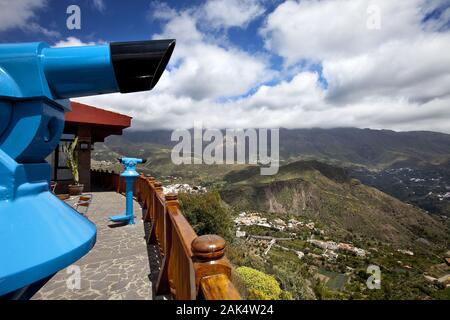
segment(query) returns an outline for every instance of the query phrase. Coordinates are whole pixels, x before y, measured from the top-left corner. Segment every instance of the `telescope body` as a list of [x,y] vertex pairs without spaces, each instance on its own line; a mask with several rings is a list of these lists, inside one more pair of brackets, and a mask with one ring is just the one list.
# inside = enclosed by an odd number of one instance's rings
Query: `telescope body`
[[121,174],[122,177],[135,177],[139,176],[139,174],[136,170],[137,163],[138,164],[145,163],[146,161],[142,159],[136,158],[124,157],[120,159],[120,162],[124,165],[124,169],[125,169]]
[[157,40],[153,41],[123,42],[93,46],[53,48],[44,43],[30,43],[0,44],[0,296],[16,299],[30,297],[55,273],[78,260],[94,246],[96,238],[96,229],[94,224],[61,201],[49,191],[51,166],[44,160],[58,146],[64,127],[64,113],[70,110],[69,98],[117,92],[123,93],[150,90],[156,85],[168,62],[175,46],[175,40]]

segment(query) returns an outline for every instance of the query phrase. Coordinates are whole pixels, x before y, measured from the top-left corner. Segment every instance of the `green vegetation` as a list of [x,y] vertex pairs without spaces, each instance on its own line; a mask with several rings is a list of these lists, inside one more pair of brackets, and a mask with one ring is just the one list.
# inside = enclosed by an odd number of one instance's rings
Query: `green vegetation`
[[237,267],[235,271],[236,276],[240,282],[244,284],[247,292],[247,298],[251,300],[277,300],[281,299],[290,300],[292,299],[292,295],[288,292],[283,292],[279,284],[273,276],[264,273],[255,269],[247,267]]
[[63,151],[66,157],[66,164],[67,166],[70,170],[71,171],[75,186],[79,184],[78,158],[78,148],[77,150],[78,142],[78,137],[76,137],[72,143],[63,145]]
[[340,273],[323,269],[319,269],[319,274],[323,275],[329,279],[329,280],[326,281],[326,286],[331,289],[334,290],[341,290],[346,284],[348,280],[348,276],[342,273]]
[[180,193],[179,198],[182,211],[184,215],[193,227],[197,234],[201,235],[208,234],[217,234],[227,239],[231,239],[233,223],[230,210],[222,200],[218,192],[214,191],[206,193],[194,194]]
[[311,286],[314,284],[308,279],[313,279],[313,275],[305,264],[299,261],[298,257],[291,252],[287,252],[273,248],[270,252],[270,260],[267,261],[265,268],[266,272],[274,275],[281,284],[283,289],[291,293],[294,299],[300,300],[313,299],[317,298]]

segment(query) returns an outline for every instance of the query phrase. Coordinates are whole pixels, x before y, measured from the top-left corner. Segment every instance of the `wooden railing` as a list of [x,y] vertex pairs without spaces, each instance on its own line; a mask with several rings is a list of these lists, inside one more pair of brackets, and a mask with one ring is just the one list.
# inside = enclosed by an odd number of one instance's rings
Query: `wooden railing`
[[[171,294],[174,299],[189,300],[199,299],[216,300],[234,300],[242,299],[231,281],[232,266],[224,254],[226,244],[224,239],[216,235],[208,235],[198,236],[180,210],[180,206],[176,194],[163,194],[161,183],[148,176],[141,175],[137,179],[133,190],[135,198],[142,205],[144,222],[151,222],[151,229],[147,241],[158,246],[162,258],[161,267],[156,285],[156,295],[162,295]],[[93,184],[121,193],[125,192],[125,184],[118,174],[102,171],[92,171],[91,180]]]

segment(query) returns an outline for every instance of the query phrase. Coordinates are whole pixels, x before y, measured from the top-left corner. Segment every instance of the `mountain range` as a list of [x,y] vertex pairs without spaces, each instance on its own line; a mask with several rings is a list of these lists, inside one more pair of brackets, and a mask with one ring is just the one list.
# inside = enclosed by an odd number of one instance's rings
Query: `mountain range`
[[[426,163],[440,164],[450,160],[450,134],[422,131],[399,132],[388,130],[382,130],[347,128],[321,129],[314,128],[312,129],[280,129],[280,160],[287,162],[301,158],[310,157],[330,161],[339,162],[345,165],[361,165],[373,169],[380,169],[388,167],[400,162],[417,164]],[[125,131],[123,136],[111,137],[109,141],[112,144],[126,142],[136,144],[153,144],[172,147],[178,141],[171,141],[171,130],[155,130],[153,131]]]
[[105,143],[96,145],[92,158],[97,165],[107,163],[109,169],[121,170],[115,159],[124,155],[144,158],[148,161],[139,169],[144,172],[151,174],[165,183],[175,183],[174,179],[187,183],[201,184],[210,188],[218,189],[225,202],[237,210],[254,210],[289,216],[297,215],[323,223],[325,229],[344,239],[350,235],[369,238],[404,246],[425,246],[448,241],[448,218],[450,211],[450,135],[432,132],[396,132],[392,131],[349,128],[331,129],[280,129],[280,168],[278,174],[271,176],[260,176],[259,166],[241,165],[174,165],[170,157],[172,146],[178,142],[170,140],[171,131],[126,132],[123,136],[109,138]]

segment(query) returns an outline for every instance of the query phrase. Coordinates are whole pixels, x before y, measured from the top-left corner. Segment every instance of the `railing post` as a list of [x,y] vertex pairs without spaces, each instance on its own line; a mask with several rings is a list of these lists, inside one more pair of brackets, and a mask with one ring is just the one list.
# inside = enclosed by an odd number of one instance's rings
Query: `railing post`
[[[154,244],[158,243],[158,239],[157,234],[158,224],[162,223],[161,222],[157,220],[159,219],[158,214],[157,202],[159,201],[158,194],[159,194],[163,192],[162,183],[158,181],[154,181],[153,186],[155,191],[151,198],[152,204],[149,210],[150,219],[151,221],[151,228],[149,237],[148,242],[150,244]],[[163,202],[162,205],[164,205]]]
[[[163,193],[162,183],[159,181],[154,180],[153,183],[154,189],[155,191],[153,199],[152,198],[153,204],[153,209],[151,212],[151,219],[155,220],[157,219],[156,215],[158,214],[157,209],[158,195]],[[154,225],[156,221],[152,221],[152,225]]]
[[154,181],[154,184],[153,182],[156,191],[158,192],[162,192],[163,191],[162,184],[162,183],[158,181]]
[[164,251],[162,257],[161,267],[157,282],[156,289],[157,294],[162,294],[170,292],[173,286],[170,282],[168,273],[169,267],[170,254],[172,242],[172,227],[167,216],[168,212],[168,208],[172,207],[179,208],[179,204],[177,194],[172,193],[166,195],[165,198],[166,211],[164,215]]
[[146,180],[145,182],[147,191],[146,195],[143,200],[143,205],[145,210],[144,213],[144,222],[150,222],[151,220],[151,212],[153,205],[153,191],[152,193],[154,179],[151,175],[146,175]]
[[134,185],[133,192],[135,199],[136,197],[137,202],[141,203],[141,180],[144,179],[142,172],[137,178],[135,183]]
[[199,287],[201,279],[208,276],[222,274],[226,276],[230,279],[231,277],[231,272],[232,268],[230,262],[224,256],[226,244],[225,240],[221,237],[217,235],[203,235],[194,239],[191,245],[192,249],[195,277],[195,281],[197,296],[199,295]]

